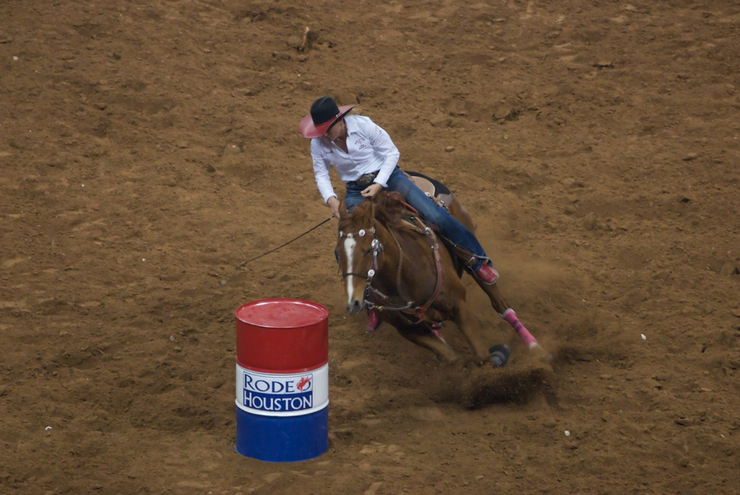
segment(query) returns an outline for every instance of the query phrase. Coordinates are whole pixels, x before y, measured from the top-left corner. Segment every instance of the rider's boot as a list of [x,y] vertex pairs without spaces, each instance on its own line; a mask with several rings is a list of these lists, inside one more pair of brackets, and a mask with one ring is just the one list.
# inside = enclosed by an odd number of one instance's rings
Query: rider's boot
[[495,284],[499,276],[498,272],[486,263],[483,263],[479,269],[474,272],[474,275],[485,283],[489,285]]
[[374,310],[370,309],[368,311],[368,317],[366,329],[366,333],[372,333],[376,331],[379,327],[381,323],[379,316]]

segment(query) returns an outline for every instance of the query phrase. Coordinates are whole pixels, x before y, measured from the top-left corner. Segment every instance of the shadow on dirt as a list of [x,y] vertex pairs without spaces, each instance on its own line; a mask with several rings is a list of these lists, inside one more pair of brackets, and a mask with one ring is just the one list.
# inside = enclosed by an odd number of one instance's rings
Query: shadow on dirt
[[539,397],[543,397],[552,408],[557,406],[555,379],[554,373],[548,365],[542,364],[537,364],[508,369],[504,368],[495,369],[487,367],[471,370],[459,370],[450,373],[447,383],[439,391],[438,401],[456,403],[470,409],[475,409],[490,405],[511,403],[521,405],[528,403]]

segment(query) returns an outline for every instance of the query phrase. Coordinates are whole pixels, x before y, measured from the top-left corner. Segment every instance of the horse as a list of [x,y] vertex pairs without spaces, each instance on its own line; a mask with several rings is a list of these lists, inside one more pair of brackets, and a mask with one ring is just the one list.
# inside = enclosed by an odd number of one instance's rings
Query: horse
[[[350,213],[341,205],[335,253],[346,292],[346,309],[351,316],[366,308],[377,311],[381,320],[390,324],[406,339],[435,353],[440,360],[450,363],[471,362],[480,365],[488,362],[496,367],[504,365],[509,356],[508,346],[494,346],[489,348],[484,342],[481,328],[466,300],[466,290],[461,279],[466,262],[452,246],[440,246],[440,236],[433,227],[425,224],[399,193],[381,191],[374,200],[363,201]],[[545,357],[544,349],[521,322],[495,283],[491,285],[472,277],[489,297],[493,309],[512,326],[527,348]],[[453,321],[466,338],[475,357],[467,360],[460,357],[447,343],[438,330],[444,321]],[[436,200],[474,234],[472,217],[456,196],[450,194],[440,194]],[[414,178],[419,186],[425,181]]]

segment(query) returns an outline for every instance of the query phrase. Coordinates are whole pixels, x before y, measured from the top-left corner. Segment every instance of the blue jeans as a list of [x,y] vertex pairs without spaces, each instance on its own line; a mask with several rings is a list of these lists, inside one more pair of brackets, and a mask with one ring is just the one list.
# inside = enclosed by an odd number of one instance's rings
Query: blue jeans
[[[476,255],[478,259],[473,268],[475,272],[487,259],[486,253],[474,234],[450,214],[445,208],[438,205],[414,184],[397,166],[387,180],[388,186],[385,190],[400,192],[405,198],[407,203],[417,210],[426,220],[438,226],[445,237]],[[350,211],[365,199],[360,192],[366,188],[359,186],[347,186],[345,201],[346,208]]]

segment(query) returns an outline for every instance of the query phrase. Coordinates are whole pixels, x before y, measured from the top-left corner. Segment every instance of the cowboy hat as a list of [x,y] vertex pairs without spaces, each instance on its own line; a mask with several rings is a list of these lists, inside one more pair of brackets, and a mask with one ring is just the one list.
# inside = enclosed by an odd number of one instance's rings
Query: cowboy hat
[[338,107],[333,98],[329,96],[318,98],[311,106],[310,114],[303,117],[300,123],[300,130],[303,136],[308,139],[317,138],[323,136],[333,124],[342,119],[355,105],[347,105]]

